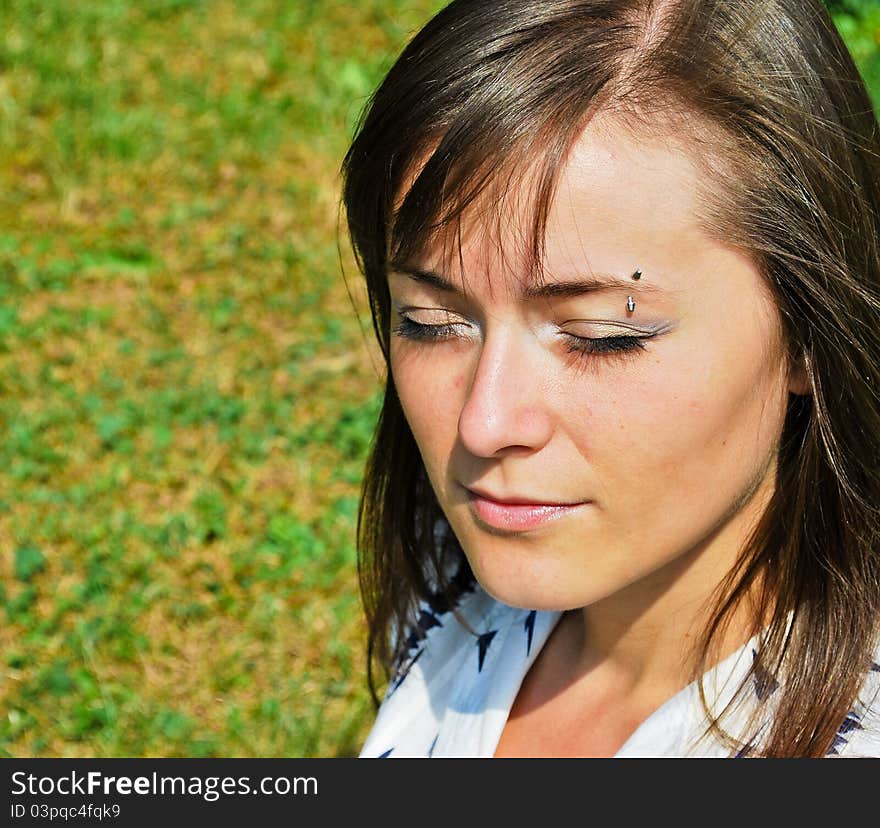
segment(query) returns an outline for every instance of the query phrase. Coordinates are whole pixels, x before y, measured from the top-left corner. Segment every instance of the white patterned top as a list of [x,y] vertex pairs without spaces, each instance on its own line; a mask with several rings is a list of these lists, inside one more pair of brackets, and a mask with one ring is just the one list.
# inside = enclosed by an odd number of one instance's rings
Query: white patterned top
[[[426,603],[407,641],[407,651],[398,664],[373,727],[361,751],[361,757],[387,758],[412,757],[492,757],[523,679],[562,613],[517,609],[501,604],[476,585],[460,597],[454,614],[442,599]],[[614,757],[727,757],[730,750],[712,736],[703,737],[706,719],[695,681],[668,700],[641,724]],[[844,719],[829,755],[845,757],[880,757],[880,657],[878,653],[855,709]],[[731,699],[745,676],[759,642],[754,638],[702,677],[708,699],[715,698],[718,711]],[[754,695],[760,700],[777,689],[772,677],[753,676]],[[728,728],[738,720],[724,719]]]

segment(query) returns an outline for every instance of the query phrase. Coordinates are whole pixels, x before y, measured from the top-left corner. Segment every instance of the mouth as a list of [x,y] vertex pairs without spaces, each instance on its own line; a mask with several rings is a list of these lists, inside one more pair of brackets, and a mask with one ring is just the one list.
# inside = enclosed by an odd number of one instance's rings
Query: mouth
[[571,502],[551,502],[532,500],[524,497],[505,495],[503,500],[487,494],[466,488],[470,508],[477,522],[497,530],[516,531],[526,531],[538,528],[570,514],[586,505],[591,501]]

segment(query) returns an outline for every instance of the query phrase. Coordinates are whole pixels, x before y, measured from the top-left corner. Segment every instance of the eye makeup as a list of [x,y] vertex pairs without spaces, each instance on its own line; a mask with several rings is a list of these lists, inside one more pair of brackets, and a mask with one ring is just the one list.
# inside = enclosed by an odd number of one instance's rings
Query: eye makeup
[[418,323],[406,316],[402,316],[398,325],[392,328],[392,332],[399,337],[416,341],[427,341],[448,339],[459,335],[454,324],[448,323],[430,325]]
[[[399,319],[398,324],[392,328],[392,333],[403,338],[418,341],[433,341],[459,337],[463,338],[464,330],[470,327],[470,323],[465,319],[449,309],[402,305],[394,302],[394,310]],[[419,321],[413,318],[412,314],[419,314],[424,315],[426,321]]]
[[[662,326],[643,328],[627,324],[601,320],[566,320],[565,325],[576,323],[597,325],[616,332],[600,336],[582,336],[560,328],[557,333],[564,341],[567,353],[585,357],[591,356],[614,357],[635,356],[646,348],[646,342],[666,330],[669,326]],[[404,307],[395,308],[400,320],[391,330],[394,335],[410,341],[430,344],[455,339],[466,339],[470,323],[465,321],[457,322],[446,321],[431,324],[416,321],[408,314],[418,310],[440,313],[440,309],[413,308]],[[446,311],[447,320],[456,318],[453,314]],[[620,333],[622,329],[633,333]]]
[[648,341],[672,329],[673,325],[666,323],[638,326],[628,322],[597,319],[568,319],[560,327],[560,334],[566,341],[570,352],[601,354],[620,354],[635,353],[645,349]]
[[643,336],[639,337],[622,335],[618,336],[595,337],[591,338],[575,336],[571,334],[564,334],[567,345],[567,351],[574,354],[591,355],[633,355],[646,348],[645,340],[651,338]]

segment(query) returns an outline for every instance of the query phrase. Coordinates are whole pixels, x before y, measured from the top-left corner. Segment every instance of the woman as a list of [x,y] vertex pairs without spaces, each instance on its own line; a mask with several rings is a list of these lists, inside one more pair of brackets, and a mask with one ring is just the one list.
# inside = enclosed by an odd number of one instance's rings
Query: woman
[[368,286],[375,330],[388,367],[387,386],[359,513],[360,575],[370,629],[370,658],[389,672],[390,683],[363,756],[880,756],[880,474],[880,131],[863,83],[820,0],[455,0],[416,36],[376,91],[344,163],[345,203],[353,245]]

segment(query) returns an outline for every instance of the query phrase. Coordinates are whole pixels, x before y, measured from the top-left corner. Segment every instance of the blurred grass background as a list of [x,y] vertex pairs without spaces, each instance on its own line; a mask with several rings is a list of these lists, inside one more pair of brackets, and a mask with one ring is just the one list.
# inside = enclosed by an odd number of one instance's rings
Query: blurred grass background
[[[355,756],[374,716],[364,682],[363,624],[356,590],[354,529],[359,480],[378,407],[380,374],[350,254],[337,240],[339,164],[368,93],[411,34],[444,3],[426,0],[5,0],[0,9],[0,523],[0,756]],[[880,102],[880,9],[874,0],[833,3],[838,24]],[[360,323],[340,274],[340,264],[351,277]]]

